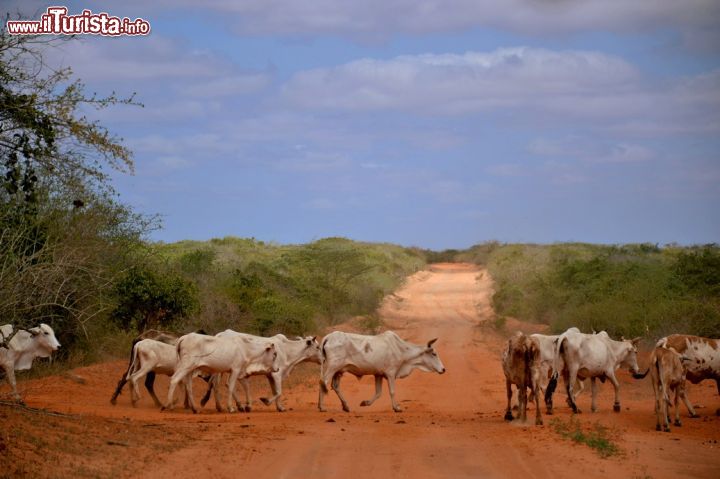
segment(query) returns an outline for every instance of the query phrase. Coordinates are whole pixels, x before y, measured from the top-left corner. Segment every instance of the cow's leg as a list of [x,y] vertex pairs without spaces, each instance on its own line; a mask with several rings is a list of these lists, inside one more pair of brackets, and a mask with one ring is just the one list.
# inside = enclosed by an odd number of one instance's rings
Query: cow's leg
[[14,369],[12,366],[7,368],[8,369],[3,368],[5,372],[8,382],[11,386],[13,397],[18,403],[23,403],[22,399],[17,390],[15,374],[14,373]]
[[386,376],[388,384],[388,387],[391,399],[392,407],[395,412],[402,412],[402,409],[397,402],[395,398],[395,378],[391,376]]
[[214,375],[210,377],[210,378],[207,382],[207,389],[200,403],[202,408],[206,405],[210,398],[213,390],[214,384]]
[[536,390],[535,397],[536,416],[535,423],[537,425],[542,425],[543,423],[541,414],[540,403],[539,394],[540,396],[540,390],[539,386],[536,386],[532,389]]
[[597,403],[596,405],[597,391],[598,385],[595,377],[591,377],[591,412],[597,412]]
[[237,395],[235,395],[235,402],[237,406],[239,411],[251,412],[251,403],[250,388],[249,377],[244,377],[240,379],[240,383],[242,387],[245,394],[245,405],[243,406],[242,402],[238,400]]
[[343,410],[346,412],[350,411],[348,404],[341,392],[340,387],[340,380],[342,376],[343,372],[336,372],[332,379],[332,387],[341,402]]
[[526,416],[527,402],[527,388],[524,384],[517,387],[518,391],[519,410],[518,414],[521,422],[525,422],[527,418]]
[[161,407],[161,404],[159,400],[154,391],[154,385],[156,374],[154,371],[149,371],[145,379],[145,386],[157,407]]
[[674,395],[674,412],[675,414],[674,425],[681,428],[682,424],[680,419],[680,415],[679,411],[680,409],[679,403],[681,392],[681,385],[676,385],[674,389],[675,394]]
[[695,418],[699,417],[694,408],[687,395],[687,391],[686,387],[687,383],[684,383],[683,386],[681,395],[683,402],[685,405],[688,411],[691,418]]
[[220,387],[221,383],[222,373],[214,374],[212,380],[213,384],[213,392],[215,400],[216,410],[219,412],[223,412],[221,400],[220,395]]
[[565,377],[567,394],[567,400],[569,405],[573,411],[573,413],[581,413],[580,409],[577,406],[574,397],[574,393],[573,386],[577,378],[577,367],[573,368],[570,368],[568,372],[567,377]]
[[511,410],[512,388],[512,384],[510,380],[506,379],[507,399],[507,405],[506,412],[504,418],[504,419],[508,421],[512,421],[514,419]]
[[126,372],[118,382],[116,389],[112,396],[110,401],[112,405],[116,405],[117,401],[117,397],[121,394],[123,388],[127,382],[128,381],[127,376],[129,372],[129,366],[127,371]]
[[279,412],[283,412],[285,409],[281,402],[282,386],[282,375],[279,371],[274,373],[269,374],[266,376],[268,380],[271,391],[274,394],[269,398],[261,397],[260,399],[267,407],[275,401],[276,408]]
[[168,396],[166,404],[162,409],[173,410],[175,405],[174,396],[176,387],[186,376],[192,372],[187,370],[179,365],[175,372],[171,378],[169,387],[168,392]]
[[619,383],[614,374],[614,371],[611,371],[608,375],[606,372],[606,377],[610,380],[614,388],[615,396],[615,400],[613,406],[613,411],[619,413],[621,410],[619,390]]
[[363,407],[372,405],[376,400],[380,397],[382,389],[382,385],[383,375],[375,375],[375,395],[371,399],[367,400],[363,400],[359,405]]
[[231,370],[230,376],[228,380],[228,412],[232,413],[236,411],[235,406],[233,403],[235,399],[235,390],[236,384],[239,374],[239,370]]
[[325,413],[326,410],[323,404],[325,394],[328,392],[327,383],[328,385],[328,371],[326,370],[324,374],[321,374],[321,378],[319,381],[318,410]]
[[197,414],[198,411],[195,403],[193,395],[192,384],[193,374],[189,374],[184,381],[184,386],[186,398],[186,403],[188,403],[193,413]]
[[133,407],[136,407],[137,402],[140,398],[138,382],[141,378],[145,377],[147,381],[148,374],[151,370],[152,366],[148,363],[142,363],[140,368],[131,375],[129,379],[131,390],[131,400]]

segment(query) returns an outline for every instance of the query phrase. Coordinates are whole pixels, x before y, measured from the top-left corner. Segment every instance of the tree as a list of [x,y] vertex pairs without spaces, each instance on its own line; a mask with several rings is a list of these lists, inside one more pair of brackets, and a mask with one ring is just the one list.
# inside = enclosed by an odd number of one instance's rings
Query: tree
[[126,275],[116,286],[116,292],[118,299],[118,304],[112,314],[112,318],[125,330],[135,329],[139,332],[158,327],[169,328],[177,319],[185,317],[197,311],[199,304],[197,287],[191,282],[171,273],[159,274],[149,268],[133,267],[128,271]]
[[0,316],[3,322],[13,323],[16,330],[33,326],[42,321],[61,327],[61,342],[68,345],[77,334],[87,334],[87,324],[101,317],[110,310],[109,294],[118,278],[123,272],[128,255],[136,249],[142,236],[154,223],[153,219],[139,216],[117,201],[108,176],[108,169],[132,172],[132,155],[122,142],[96,121],[90,119],[81,111],[89,107],[100,109],[119,104],[135,104],[133,98],[120,99],[114,93],[107,97],[86,94],[84,84],[73,77],[71,68],[53,70],[44,58],[58,42],[73,41],[29,36],[10,36],[2,24],[0,31]]

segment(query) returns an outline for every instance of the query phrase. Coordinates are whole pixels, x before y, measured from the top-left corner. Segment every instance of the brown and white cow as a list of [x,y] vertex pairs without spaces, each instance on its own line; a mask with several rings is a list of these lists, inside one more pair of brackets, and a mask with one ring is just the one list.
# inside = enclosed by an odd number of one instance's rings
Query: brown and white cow
[[[265,344],[269,342],[275,345],[277,356],[276,364],[278,371],[269,373],[265,372],[257,372],[256,375],[266,375],[273,394],[270,398],[260,397],[261,402],[267,406],[274,402],[278,411],[282,413],[285,409],[281,401],[283,382],[297,365],[303,362],[321,363],[322,357],[319,344],[315,336],[300,337],[291,340],[281,333],[271,337],[263,337],[237,332],[229,329],[215,335],[219,337],[232,337],[241,338],[247,341],[257,342]],[[240,379],[240,381],[245,393],[246,401],[244,407],[236,400],[239,409],[249,412],[251,408],[251,401],[248,376]],[[210,382],[207,392],[200,402],[203,407],[209,399],[212,390],[220,379],[216,377],[215,381]]]
[[[661,347],[672,348],[680,354],[689,359],[683,363],[687,370],[686,374],[687,380],[694,384],[697,384],[706,379],[715,380],[720,395],[720,339],[713,339],[690,335],[674,334],[669,336],[662,338],[657,342],[656,346]],[[691,417],[698,417],[689,400],[685,402]],[[715,413],[720,414],[720,409]]]
[[541,414],[539,398],[540,394],[539,388],[541,372],[540,350],[538,341],[519,332],[509,339],[502,356],[502,365],[506,380],[507,394],[507,407],[504,419],[510,421],[514,419],[511,411],[512,385],[516,385],[518,393],[519,407],[518,416],[521,421],[526,421],[527,397],[527,392],[529,388],[536,404],[536,425],[543,425]]
[[[55,336],[53,329],[48,325],[43,323],[36,327],[25,330],[19,330],[14,333],[11,325],[0,326],[0,334],[4,335],[3,341],[6,346],[0,347],[0,368],[3,369],[11,386],[14,398],[18,401],[22,401],[17,389],[15,371],[29,370],[35,358],[48,358],[61,346]],[[12,337],[8,341],[4,339]]]
[[[212,375],[229,372],[230,376],[228,382],[228,412],[234,412],[235,408],[233,403],[237,379],[258,373],[269,373],[278,371],[276,364],[277,353],[274,345],[270,342],[252,342],[236,337],[217,337],[194,333],[190,333],[179,338],[176,347],[178,358],[178,365],[171,379],[166,408],[173,409],[175,388],[181,381],[185,386],[192,411],[197,412],[192,395],[192,374],[198,370]],[[220,401],[218,387],[214,387],[217,408],[219,408]]]
[[340,390],[340,380],[345,371],[359,378],[366,375],[373,375],[375,379],[376,394],[370,399],[362,401],[360,406],[370,406],[380,397],[383,377],[387,380],[393,410],[398,413],[402,410],[395,400],[395,381],[410,375],[414,369],[442,374],[446,371],[437,353],[432,346],[437,339],[430,340],[426,345],[417,345],[401,339],[396,333],[389,331],[373,336],[336,331],[326,335],[322,342],[323,359],[318,404],[319,411],[325,411],[323,400],[330,384],[341,402],[344,411],[349,412],[349,407]]
[[[557,374],[561,370],[566,384],[569,405],[576,414],[580,412],[575,402],[574,385],[577,379],[591,379],[592,393],[591,411],[597,411],[596,398],[598,377],[603,383],[607,378],[613,384],[615,392],[614,411],[620,413],[619,383],[615,376],[615,370],[621,367],[627,367],[635,378],[642,378],[637,363],[637,344],[641,338],[620,341],[612,340],[605,331],[595,334],[586,334],[573,331],[567,331],[560,336],[557,343],[556,356],[558,363],[551,383],[557,381]],[[555,383],[547,387],[554,389]],[[564,363],[561,367],[560,360]]]
[[679,398],[683,399],[687,407],[692,408],[685,393],[686,368],[684,363],[688,363],[688,359],[674,350],[663,347],[656,347],[652,352],[649,369],[655,396],[656,430],[660,431],[662,427],[665,432],[670,432],[668,408],[670,401],[669,394],[674,393],[674,405],[675,415],[674,426],[681,426],[679,411]]

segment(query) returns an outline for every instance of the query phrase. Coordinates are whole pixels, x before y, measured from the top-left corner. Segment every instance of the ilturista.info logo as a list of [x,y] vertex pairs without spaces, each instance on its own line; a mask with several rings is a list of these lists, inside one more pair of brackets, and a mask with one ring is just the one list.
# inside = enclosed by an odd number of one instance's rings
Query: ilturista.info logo
[[68,7],[58,6],[47,7],[46,11],[39,20],[34,21],[20,20],[8,20],[6,26],[7,32],[12,35],[77,35],[84,34],[110,36],[125,36],[148,35],[151,30],[150,23],[142,18],[132,20],[127,17],[122,18],[110,15],[106,12],[94,13],[88,9],[83,10],[79,15],[68,15]]

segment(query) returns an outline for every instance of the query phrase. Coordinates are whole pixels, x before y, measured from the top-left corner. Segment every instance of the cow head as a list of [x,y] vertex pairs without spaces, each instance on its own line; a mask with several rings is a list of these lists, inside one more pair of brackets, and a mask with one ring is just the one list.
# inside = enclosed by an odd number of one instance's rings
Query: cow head
[[35,356],[38,357],[45,358],[50,357],[52,353],[58,350],[61,346],[56,338],[53,329],[48,325],[43,323],[37,327],[29,329],[28,331],[31,335],[36,348]]
[[322,363],[322,353],[321,348],[316,336],[308,337],[304,338],[300,338],[305,344],[304,357],[306,358],[305,360],[320,364]]
[[642,338],[638,337],[631,340],[622,340],[622,345],[624,353],[625,353],[620,364],[621,367],[627,367],[633,376],[641,377],[640,369],[637,363],[637,351],[638,353],[637,345]]
[[427,345],[415,361],[415,365],[420,369],[427,372],[435,372],[442,374],[446,372],[445,368],[437,353],[432,346],[437,340],[436,338],[428,341]]

